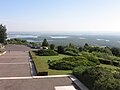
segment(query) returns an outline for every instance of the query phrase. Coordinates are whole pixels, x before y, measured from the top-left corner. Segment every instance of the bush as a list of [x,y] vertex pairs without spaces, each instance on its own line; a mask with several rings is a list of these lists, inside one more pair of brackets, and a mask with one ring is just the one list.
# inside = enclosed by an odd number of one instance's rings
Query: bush
[[79,51],[77,49],[71,48],[66,48],[64,53],[68,55],[74,56],[78,56],[79,55]]
[[74,69],[73,70],[74,75],[80,80],[91,90],[120,90],[120,81],[119,79],[115,78],[114,77],[111,71],[109,71],[111,70],[106,68],[100,67],[87,67],[81,66],[83,67],[78,67]]
[[48,75],[48,72],[38,72],[37,75],[40,76],[44,76]]
[[100,63],[105,64],[111,65],[113,63],[109,60],[101,59],[99,59]]
[[37,54],[40,56],[53,56],[58,55],[58,53],[52,50],[38,50]]
[[10,44],[18,44],[27,45],[28,44],[27,40],[20,39],[16,38],[12,39],[6,41]]
[[116,61],[113,61],[113,65],[119,67],[120,67],[120,62]]
[[91,67],[89,66],[85,66],[81,65],[79,66],[74,68],[72,72],[72,74],[76,76],[76,77],[80,79],[81,76],[82,78],[82,73],[87,69]]
[[[94,86],[95,87],[91,90],[120,90],[120,81],[117,79],[112,78],[114,77],[107,77],[103,75],[102,75],[100,79],[99,77],[99,79],[95,81]],[[108,76],[108,75],[107,74],[107,76]]]
[[81,65],[86,66],[95,66],[95,63],[92,62],[87,60],[85,57],[79,56],[73,56],[75,57],[70,57],[64,58],[60,60],[52,61],[49,63],[49,68],[61,70],[72,70],[73,68]]
[[82,56],[83,56],[88,59],[88,60],[97,64],[98,66],[100,63],[100,62],[96,56],[95,56],[91,53],[86,52],[82,52]]
[[57,49],[58,53],[63,54],[64,52],[64,47],[62,46],[58,46]]

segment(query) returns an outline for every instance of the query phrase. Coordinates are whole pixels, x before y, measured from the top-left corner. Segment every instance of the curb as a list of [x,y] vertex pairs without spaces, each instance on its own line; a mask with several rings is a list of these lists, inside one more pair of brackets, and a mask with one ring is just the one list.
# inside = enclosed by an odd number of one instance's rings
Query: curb
[[81,89],[79,90],[89,90],[83,83],[78,80],[75,76],[71,75],[69,76],[72,81]]
[[35,79],[46,78],[54,78],[65,77],[69,77],[71,75],[52,75],[50,76],[32,76],[34,80]]

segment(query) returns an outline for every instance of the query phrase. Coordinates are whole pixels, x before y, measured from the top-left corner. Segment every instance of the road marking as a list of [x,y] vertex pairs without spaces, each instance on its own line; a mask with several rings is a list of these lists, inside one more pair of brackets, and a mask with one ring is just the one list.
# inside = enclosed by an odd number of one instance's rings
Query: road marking
[[34,79],[31,77],[0,77],[0,80],[5,80],[18,79]]
[[55,90],[77,90],[73,87],[75,86],[55,86]]

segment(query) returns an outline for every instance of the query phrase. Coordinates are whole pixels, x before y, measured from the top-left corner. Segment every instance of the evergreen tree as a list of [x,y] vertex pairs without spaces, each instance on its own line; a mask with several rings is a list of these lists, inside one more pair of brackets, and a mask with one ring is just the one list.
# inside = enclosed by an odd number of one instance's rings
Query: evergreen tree
[[42,46],[44,46],[48,47],[49,45],[48,41],[46,40],[48,39],[44,39],[42,43]]
[[58,46],[57,51],[58,49],[58,53],[63,54],[64,52],[64,47],[62,46]]
[[70,43],[69,44],[69,48],[75,48],[74,44]]
[[6,26],[3,26],[1,23],[0,28],[0,43],[3,43],[4,45],[6,38],[7,40],[7,35],[6,30],[7,32]]
[[50,44],[50,49],[53,50],[54,50],[55,46],[54,44]]

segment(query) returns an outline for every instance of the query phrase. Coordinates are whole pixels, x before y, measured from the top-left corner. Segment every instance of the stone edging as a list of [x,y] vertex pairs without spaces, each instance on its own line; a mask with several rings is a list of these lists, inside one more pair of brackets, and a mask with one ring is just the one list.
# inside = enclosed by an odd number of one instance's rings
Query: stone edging
[[69,76],[72,81],[81,89],[79,90],[89,90],[83,83],[78,80],[75,76],[71,75]]

